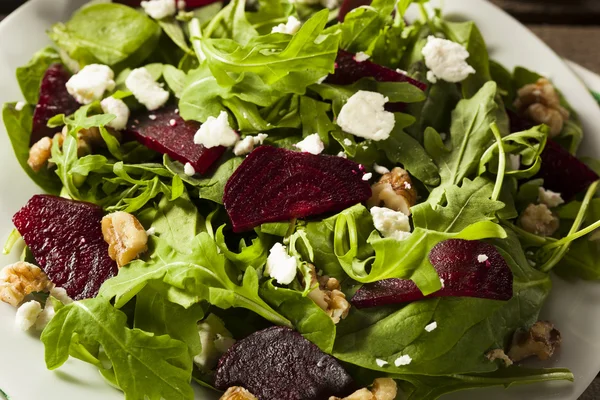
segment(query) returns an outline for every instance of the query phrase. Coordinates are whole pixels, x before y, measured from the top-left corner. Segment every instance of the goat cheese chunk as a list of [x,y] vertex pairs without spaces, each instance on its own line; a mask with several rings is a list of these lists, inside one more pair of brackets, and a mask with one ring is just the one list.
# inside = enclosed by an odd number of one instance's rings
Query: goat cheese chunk
[[135,98],[149,110],[152,111],[164,106],[167,102],[169,98],[169,92],[161,87],[154,79],[148,70],[142,67],[143,68],[134,69],[126,79],[125,85],[133,94]]
[[289,256],[285,247],[280,243],[276,243],[270,250],[265,269],[265,274],[275,279],[277,283],[284,285],[290,284],[296,276],[297,270],[297,261],[295,257]]
[[111,96],[112,97],[108,97],[101,101],[101,105],[102,109],[105,114],[113,114],[116,118],[109,123],[108,122],[108,126],[117,130],[122,130],[126,128],[128,120],[130,115],[130,111],[127,105],[123,100],[117,99]]
[[384,238],[393,238],[399,241],[407,239],[411,234],[411,229],[409,219],[407,215],[400,211],[396,211],[383,207],[372,207],[370,211],[373,218],[375,228],[381,233]]
[[194,363],[203,371],[209,371],[215,368],[221,355],[225,353],[236,341],[232,338],[232,334],[227,330],[222,320],[212,313],[206,319],[198,323],[198,331],[202,347],[202,352],[194,357]]
[[408,355],[403,355],[396,359],[394,363],[396,367],[408,365],[412,362],[412,358]]
[[256,146],[262,145],[264,141],[269,135],[261,133],[255,136],[247,136],[243,139],[237,142],[234,147],[233,151],[236,156],[240,156],[248,154],[252,152]]
[[370,57],[370,55],[364,52],[359,52],[355,54],[354,59],[357,62],[363,62],[369,59]]
[[428,80],[433,83],[439,79],[449,82],[457,83],[463,81],[471,74],[477,71],[466,62],[470,55],[464,46],[449,40],[438,38],[434,36],[429,36],[426,44],[422,51],[426,65],[430,71],[427,76]]
[[282,23],[272,28],[272,33],[281,33],[285,34],[294,35],[300,28],[302,24],[295,16],[290,16],[285,24]]
[[86,66],[80,71],[69,79],[66,84],[66,88],[69,94],[73,96],[78,103],[87,105],[95,101],[101,100],[106,91],[111,91],[115,88],[114,73],[111,68],[105,65],[97,64],[92,64]]
[[42,311],[41,305],[39,302],[32,300],[21,305],[18,309],[16,315],[15,323],[21,330],[26,331],[30,329],[35,323],[38,317]]
[[175,15],[177,11],[177,5],[176,0],[151,0],[149,1],[142,1],[141,5],[147,15],[154,19],[158,20],[166,18]]
[[436,329],[437,329],[437,323],[435,320],[423,328],[428,332],[431,332]]
[[395,124],[394,114],[383,109],[389,99],[380,93],[361,90],[351,96],[341,110],[337,119],[337,123],[345,132],[368,139],[379,141],[388,139]]
[[189,162],[184,165],[184,174],[187,176],[194,176],[196,173],[195,169]]
[[550,190],[546,190],[546,189],[540,186],[538,194],[538,198],[539,202],[546,205],[550,208],[556,207],[562,204],[564,204],[564,200],[562,198],[560,193],[554,192]]
[[309,154],[317,155],[324,151],[325,146],[320,137],[317,133],[315,133],[308,136],[301,141],[294,145],[297,148],[304,152],[311,153]]
[[210,116],[201,126],[194,137],[194,143],[209,148],[220,146],[224,146],[226,147],[233,146],[239,139],[239,137],[235,131],[230,127],[227,112],[222,111],[217,118]]
[[15,110],[18,111],[22,111],[26,104],[24,101],[20,101],[15,104]]

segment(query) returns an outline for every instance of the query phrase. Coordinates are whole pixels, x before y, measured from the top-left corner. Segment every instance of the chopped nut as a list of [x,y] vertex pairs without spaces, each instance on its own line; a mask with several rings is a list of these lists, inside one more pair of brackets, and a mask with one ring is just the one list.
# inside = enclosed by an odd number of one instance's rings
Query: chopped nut
[[486,357],[491,361],[500,360],[504,361],[506,367],[510,366],[514,363],[513,362],[506,354],[503,349],[496,349],[489,351],[486,355]]
[[558,230],[560,222],[558,217],[551,212],[547,205],[543,204],[530,204],[521,214],[518,223],[526,231],[537,235],[546,236],[551,236]]
[[529,331],[519,330],[514,334],[511,346],[509,350],[508,355],[512,361],[517,362],[532,356],[536,356],[541,360],[547,360],[553,355],[557,347],[559,347],[561,342],[561,335],[559,331],[555,329],[552,323],[545,321],[538,321],[531,327]]
[[102,230],[104,239],[109,245],[109,254],[112,259],[116,261],[119,267],[127,264],[139,256],[139,255],[147,250],[147,240],[148,236],[145,230],[138,220],[133,215],[123,212],[116,212],[105,216],[102,220]]
[[318,277],[315,270],[315,267],[311,265],[311,286],[316,287],[307,295],[311,299],[331,317],[335,324],[339,323],[340,320],[346,318],[350,309],[350,303],[347,301],[344,293],[340,291],[340,284],[337,279],[326,276]]
[[397,395],[397,384],[392,378],[379,378],[374,381],[371,391],[366,388],[358,390],[352,394],[342,399],[334,396],[330,396],[329,400],[394,400]]
[[244,388],[240,387],[230,387],[223,395],[219,400],[258,400],[254,395]]
[[52,285],[45,273],[38,267],[32,264],[25,262],[18,262],[4,268],[0,273],[0,300],[13,306],[16,307],[23,301],[26,296],[34,292],[42,292],[47,290]]
[[557,92],[551,82],[544,78],[540,78],[536,83],[527,85],[518,90],[518,97],[514,104],[519,114],[537,123],[544,123],[550,127],[550,137],[554,137],[561,133],[565,121],[570,117],[568,110],[560,105],[560,99]]
[[51,156],[52,143],[52,139],[48,137],[44,137],[32,146],[29,151],[29,157],[27,163],[33,171],[38,172],[46,165]]
[[379,206],[384,206],[395,211],[402,211],[405,215],[410,216],[410,208],[416,204],[417,194],[408,172],[401,168],[395,167],[391,172],[384,174],[376,184],[372,188],[373,191],[372,196],[367,203],[368,207]]

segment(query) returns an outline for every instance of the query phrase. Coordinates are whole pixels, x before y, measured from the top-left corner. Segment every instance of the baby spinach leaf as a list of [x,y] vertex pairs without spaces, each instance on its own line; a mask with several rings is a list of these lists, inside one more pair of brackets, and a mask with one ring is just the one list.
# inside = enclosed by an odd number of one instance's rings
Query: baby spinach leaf
[[188,44],[186,38],[185,34],[179,22],[173,17],[170,18],[161,20],[157,21],[157,22],[167,36],[182,50],[186,53],[193,55],[195,54]]
[[51,47],[47,47],[34,54],[31,60],[24,66],[17,68],[16,75],[20,88],[27,103],[35,105],[38,101],[41,82],[45,73],[50,66],[55,63],[62,63],[61,59],[57,51]]
[[167,84],[171,90],[178,98],[181,97],[183,91],[185,87],[185,83],[187,76],[185,72],[173,66],[169,65],[164,66],[163,76]]

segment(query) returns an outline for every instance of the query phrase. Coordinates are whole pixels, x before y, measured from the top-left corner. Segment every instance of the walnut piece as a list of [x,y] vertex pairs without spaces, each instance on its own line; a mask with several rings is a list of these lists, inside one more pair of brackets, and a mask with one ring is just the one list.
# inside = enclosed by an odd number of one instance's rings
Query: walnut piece
[[371,390],[365,388],[358,390],[352,394],[342,399],[334,396],[330,396],[329,400],[394,400],[397,395],[397,384],[392,378],[377,378],[373,383]]
[[372,197],[366,202],[369,207],[379,206],[402,212],[409,217],[411,215],[410,208],[416,204],[417,197],[417,193],[412,183],[410,176],[407,171],[397,166],[390,172],[383,175],[377,183],[372,186]]
[[254,395],[244,388],[240,387],[230,387],[220,398],[220,400],[258,400]]
[[510,366],[514,363],[513,362],[506,354],[503,349],[495,349],[486,353],[486,357],[491,361],[500,360],[504,361],[506,367]]
[[514,334],[511,346],[509,350],[508,355],[512,361],[517,362],[532,356],[536,356],[541,360],[545,360],[549,359],[560,345],[561,341],[561,335],[559,331],[555,329],[553,324],[547,321],[538,321],[527,331],[519,330]]
[[0,300],[15,307],[22,303],[26,296],[34,292],[43,292],[47,290],[51,287],[51,283],[45,273],[38,267],[32,264],[25,262],[18,262],[4,268],[0,273]]
[[350,304],[346,299],[345,295],[340,289],[340,284],[337,279],[326,276],[318,277],[316,273],[315,267],[311,265],[311,286],[315,288],[307,295],[330,316],[335,324],[339,323],[340,320],[346,318],[350,309]]
[[29,157],[27,163],[33,171],[38,172],[46,165],[48,161],[51,157],[51,151],[53,142],[51,138],[45,137],[33,144],[29,151]]
[[569,119],[569,111],[560,105],[560,99],[558,94],[551,82],[544,78],[540,78],[536,83],[527,85],[519,89],[517,98],[514,104],[518,113],[534,122],[548,125],[550,129],[549,135],[552,137],[559,135],[563,128],[565,121]]
[[109,245],[109,254],[112,259],[116,261],[119,268],[127,264],[139,256],[139,255],[147,250],[147,242],[148,236],[145,230],[139,221],[131,214],[124,212],[116,212],[105,216],[102,220],[102,232],[105,240]]
[[538,235],[545,236],[551,236],[557,231],[560,225],[559,218],[553,214],[546,204],[530,204],[520,215],[518,223],[525,231]]

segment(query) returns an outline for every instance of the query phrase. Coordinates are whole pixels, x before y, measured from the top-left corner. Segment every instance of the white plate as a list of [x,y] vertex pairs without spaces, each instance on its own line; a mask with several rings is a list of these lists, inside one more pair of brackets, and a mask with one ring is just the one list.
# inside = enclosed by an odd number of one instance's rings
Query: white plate
[[[568,283],[555,279],[555,287],[543,312],[543,317],[553,321],[563,333],[563,347],[550,366],[571,368],[576,378],[575,384],[554,383],[501,390],[474,391],[452,395],[447,399],[476,400],[485,396],[486,400],[515,399],[577,399],[600,369],[600,286],[593,283]],[[585,127],[586,137],[583,149],[589,155],[600,155],[600,135],[596,127],[600,119],[600,110],[576,75],[540,40],[516,21],[494,6],[482,0],[452,0],[445,3],[445,13],[463,19],[476,20],[486,40],[492,57],[510,68],[520,65],[539,71],[551,77],[580,115]],[[77,399],[96,400],[122,400],[122,395],[105,384],[94,368],[76,361],[70,361],[57,372],[46,371],[43,360],[43,346],[36,337],[20,332],[14,327],[14,308],[0,303],[0,387],[14,400],[28,400],[43,397],[49,400]],[[86,0],[32,0],[0,24],[0,103],[19,100],[21,96],[14,74],[15,68],[26,63],[32,54],[49,43],[44,31],[54,22],[68,19],[69,15]],[[0,230],[0,239],[4,240],[12,229],[11,216],[38,190],[22,171],[14,157],[2,124],[0,128]],[[0,265],[9,264],[18,257],[14,255],[0,258]],[[197,399],[210,398],[198,390]]]

